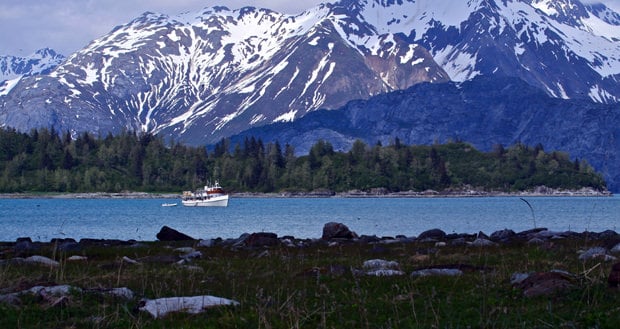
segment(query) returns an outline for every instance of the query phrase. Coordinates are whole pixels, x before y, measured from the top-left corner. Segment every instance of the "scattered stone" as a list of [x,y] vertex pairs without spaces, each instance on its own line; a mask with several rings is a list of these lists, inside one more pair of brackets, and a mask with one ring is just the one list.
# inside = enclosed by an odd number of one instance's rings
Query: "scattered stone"
[[360,243],[364,243],[368,244],[373,243],[380,243],[383,241],[378,236],[374,235],[370,236],[371,235],[361,235],[359,238]]
[[367,269],[380,269],[393,268],[397,268],[400,266],[398,262],[394,261],[389,261],[381,259],[371,259],[373,260],[368,260],[363,263],[363,267]]
[[412,277],[417,277],[438,276],[458,276],[463,275],[463,271],[459,269],[455,268],[424,268],[426,269],[422,269],[414,271],[411,274]]
[[195,239],[185,234],[171,228],[167,226],[163,226],[160,231],[156,236],[158,240],[163,241],[184,241],[195,240]]
[[506,241],[516,236],[516,234],[513,230],[507,229],[502,230],[496,231],[492,233],[489,239],[496,242],[501,241]]
[[495,243],[487,239],[483,238],[478,238],[472,242],[471,241],[471,245],[477,247],[494,246],[495,244]]
[[212,247],[215,245],[215,241],[216,240],[212,239],[203,240],[202,239],[198,242],[197,247],[208,247],[206,248]]
[[618,234],[618,233],[612,230],[605,230],[605,231],[597,233],[592,233],[595,234],[596,234],[596,239],[601,240],[605,240],[610,239],[617,238]]
[[80,244],[75,241],[75,240],[71,238],[67,238],[65,239],[52,239],[50,243],[54,245],[57,251],[61,251],[65,252],[70,251],[76,251],[80,249],[81,248]]
[[139,262],[126,256],[123,256],[121,260],[121,262],[125,263],[134,264],[139,264]]
[[619,287],[620,285],[620,263],[617,263],[612,266],[611,271],[609,275],[608,280],[609,287]]
[[397,276],[406,274],[403,271],[396,269],[400,266],[398,262],[393,261],[389,261],[381,259],[371,259],[373,260],[368,260],[363,263],[363,267],[367,270],[363,273],[366,275],[373,276]]
[[240,235],[240,237],[235,240],[232,241],[232,246],[236,248],[240,248],[246,245],[245,244],[246,239],[251,235],[248,233],[244,233]]
[[545,241],[539,238],[533,238],[527,241],[529,242],[526,242],[530,245],[542,245],[546,242]]
[[558,293],[564,292],[575,287],[574,278],[571,274],[561,271],[553,271],[549,272],[534,273],[529,275],[525,278],[518,280],[513,284],[516,288],[521,289],[525,297],[547,296]]
[[130,289],[126,287],[121,287],[119,288],[115,288],[107,289],[102,291],[103,294],[127,300],[133,300],[135,296],[134,292]]
[[77,261],[85,261],[89,259],[85,256],[74,255],[69,257],[65,260],[72,262]]
[[173,250],[180,253],[190,253],[195,251],[195,249],[191,247],[180,247],[182,248],[177,248]]
[[38,244],[34,244],[31,239],[31,238],[27,237],[17,238],[15,245],[14,244],[14,249],[17,254],[20,254],[26,252],[38,251],[40,249],[40,245]]
[[277,234],[273,233],[261,232],[253,233],[248,236],[245,240],[245,245],[248,247],[255,247],[274,246],[279,244],[280,242],[277,237]]
[[325,224],[323,228],[323,232],[322,237],[323,240],[340,239],[353,239],[359,237],[356,233],[350,230],[345,224],[333,222],[328,222],[330,223]]
[[203,273],[204,271],[205,270],[201,267],[196,265],[188,265],[184,264],[187,262],[184,260],[182,260],[173,265],[179,268],[184,269],[188,271],[199,273]]
[[149,256],[141,258],[140,257],[140,262],[145,263],[153,263],[170,264],[178,262],[178,261],[182,259],[178,256],[174,255],[151,255],[153,256]]
[[400,276],[405,274],[403,271],[391,269],[374,269],[376,270],[367,271],[365,274],[369,276]]
[[530,239],[535,235],[540,232],[549,230],[546,228],[534,228],[532,229],[520,232],[516,235],[520,236],[525,237],[528,239]]
[[512,286],[519,284],[529,277],[532,274],[530,273],[514,273],[511,275],[510,282]]
[[437,241],[442,240],[446,237],[446,233],[443,230],[439,229],[431,229],[421,233],[418,237],[418,240],[425,242],[433,242]]
[[57,285],[55,286],[35,286],[27,290],[21,292],[22,294],[29,293],[35,295],[39,295],[45,298],[47,296],[57,296],[55,297],[68,296],[73,291],[81,293],[82,289],[68,285]]
[[602,247],[594,247],[582,252],[581,251],[578,260],[585,261],[597,258],[605,258],[606,255],[607,257],[607,249],[606,249]]
[[385,238],[379,240],[379,243],[384,244],[394,244],[406,242],[405,239],[386,238]]
[[21,305],[21,300],[18,296],[18,295],[13,293],[11,294],[0,295],[0,303],[5,304],[11,305],[13,306],[17,306]]
[[256,256],[256,258],[264,258],[270,256],[270,254],[269,250],[263,250],[261,253]]
[[38,255],[34,255],[23,259],[24,263],[36,264],[53,267],[57,267],[59,266],[59,262],[51,259],[47,257]]
[[130,240],[124,241],[126,240],[110,239],[100,239],[84,238],[79,240],[79,245],[82,247],[90,247],[95,246],[104,247],[127,246],[136,245],[136,240]]
[[560,232],[545,230],[534,233],[532,236],[535,237],[543,239],[549,239],[554,238],[556,239],[565,237],[565,233],[564,232]]
[[282,238],[280,241],[284,246],[289,247],[296,247],[295,240],[294,238]]
[[182,259],[187,260],[199,258],[202,258],[202,252],[194,250],[192,251],[180,256]]
[[430,260],[430,256],[426,254],[417,254],[412,256],[411,255],[410,259],[412,262],[419,263],[426,262]]
[[211,307],[231,305],[234,306],[239,304],[239,302],[232,300],[213,296],[206,295],[202,296],[180,297],[174,297],[155,299],[151,300],[145,299],[140,302],[139,310],[147,312],[155,318],[159,318],[164,317],[170,313],[175,312],[186,312],[192,314],[197,314],[202,312],[206,309]]
[[121,299],[126,300],[131,300],[135,298],[135,293],[130,289],[126,287],[120,287],[118,288],[101,288],[87,289],[81,290],[87,293],[103,295]]
[[450,240],[449,245],[452,246],[463,246],[467,244],[467,243],[466,239],[462,237],[460,237]]

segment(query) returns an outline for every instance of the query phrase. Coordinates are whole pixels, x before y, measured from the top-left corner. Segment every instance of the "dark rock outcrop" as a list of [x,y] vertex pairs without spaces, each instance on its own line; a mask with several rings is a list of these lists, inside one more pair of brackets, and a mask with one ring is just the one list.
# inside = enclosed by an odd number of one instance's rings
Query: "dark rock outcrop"
[[609,287],[616,287],[616,288],[620,286],[620,263],[615,263],[612,267],[611,271],[609,275],[608,280]]
[[163,226],[160,231],[156,236],[158,240],[163,241],[184,241],[195,240],[195,239],[185,234],[171,228],[167,226]]
[[245,245],[248,247],[254,247],[273,246],[277,245],[281,242],[278,239],[277,234],[273,233],[261,232],[253,233],[248,236],[245,240]]
[[443,230],[439,229],[431,229],[421,233],[418,237],[418,240],[441,240],[445,239],[446,235],[446,234]]
[[359,237],[356,233],[352,231],[345,225],[341,223],[331,222],[325,224],[323,228],[323,232],[322,237],[323,240],[340,239],[353,239]]
[[546,272],[534,273],[530,275],[525,275],[521,278],[513,282],[514,286],[523,291],[524,296],[528,297],[547,296],[564,292],[575,287],[575,278],[569,273],[558,271],[552,271],[550,272]]

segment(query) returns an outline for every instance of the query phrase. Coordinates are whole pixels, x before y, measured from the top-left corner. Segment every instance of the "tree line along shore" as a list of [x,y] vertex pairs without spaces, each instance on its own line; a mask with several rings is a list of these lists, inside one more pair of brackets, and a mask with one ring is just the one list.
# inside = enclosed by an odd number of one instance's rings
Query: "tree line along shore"
[[520,143],[510,146],[497,145],[488,152],[479,151],[466,142],[458,141],[432,145],[404,145],[397,139],[385,146],[380,143],[368,145],[358,139],[349,151],[337,151],[329,142],[321,140],[315,143],[306,155],[296,155],[294,147],[276,142],[264,143],[261,139],[247,138],[241,143],[232,145],[230,140],[224,139],[212,148],[187,146],[177,142],[167,142],[158,136],[128,132],[97,138],[86,132],[75,136],[50,129],[36,129],[26,133],[7,128],[0,128],[0,194],[55,194],[119,195],[136,196],[142,193],[168,194],[200,188],[209,180],[218,180],[229,192],[239,194],[270,194],[283,196],[312,195],[386,196],[485,195],[530,193],[569,194],[573,191],[593,191],[607,194],[605,180],[584,159],[571,159],[570,155],[560,151],[545,151],[542,145],[530,146]]

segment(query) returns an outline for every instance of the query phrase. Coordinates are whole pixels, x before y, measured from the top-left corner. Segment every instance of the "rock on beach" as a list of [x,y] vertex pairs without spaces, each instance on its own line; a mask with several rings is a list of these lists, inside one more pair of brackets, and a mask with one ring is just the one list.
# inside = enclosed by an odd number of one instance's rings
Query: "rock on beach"
[[171,228],[167,226],[163,226],[160,231],[156,236],[160,241],[184,241],[195,240],[195,239],[185,234]]
[[323,240],[340,239],[353,239],[359,237],[356,233],[350,230],[345,224],[334,222],[330,222],[325,224],[323,228],[323,232],[322,237]]

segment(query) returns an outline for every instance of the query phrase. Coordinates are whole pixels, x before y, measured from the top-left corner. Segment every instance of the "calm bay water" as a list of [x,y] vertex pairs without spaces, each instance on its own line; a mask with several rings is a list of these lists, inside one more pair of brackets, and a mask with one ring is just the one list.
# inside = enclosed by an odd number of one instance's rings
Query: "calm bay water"
[[428,229],[439,228],[448,233],[475,233],[482,231],[488,234],[506,228],[521,231],[537,226],[560,231],[603,231],[609,229],[618,231],[620,224],[620,196],[608,197],[530,197],[526,199],[534,209],[533,215],[527,204],[517,197],[461,198],[238,198],[231,198],[228,208],[187,208],[180,205],[176,207],[161,207],[162,203],[171,202],[171,199],[0,199],[0,241],[13,241],[19,237],[30,237],[36,241],[48,241],[53,238],[75,238],[156,240],[156,235],[162,226],[166,225],[196,238],[235,238],[244,233],[261,232],[274,232],[279,236],[290,235],[300,238],[320,238],[324,224],[331,221],[344,223],[352,230],[361,235],[394,236],[398,235],[415,236]]

